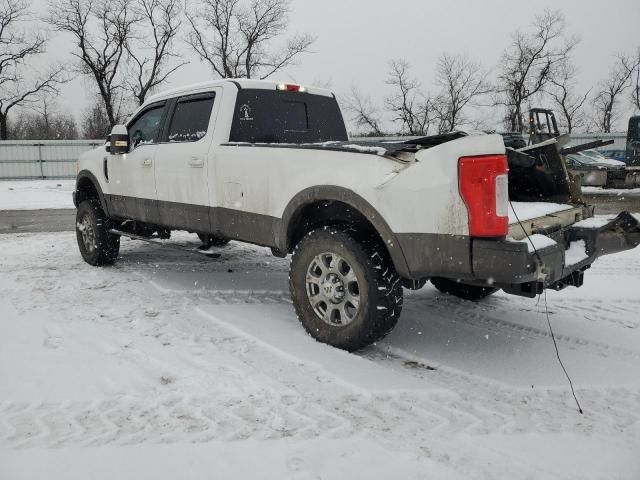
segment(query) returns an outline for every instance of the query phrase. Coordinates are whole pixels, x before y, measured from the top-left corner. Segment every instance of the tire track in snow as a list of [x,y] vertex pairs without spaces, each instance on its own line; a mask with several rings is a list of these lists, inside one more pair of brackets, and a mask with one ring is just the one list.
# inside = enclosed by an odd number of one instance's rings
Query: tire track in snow
[[[319,398],[292,392],[283,395],[265,391],[247,395],[214,394],[198,398],[173,394],[156,397],[110,397],[96,401],[38,402],[31,404],[16,404],[5,401],[0,407],[0,418],[10,427],[0,440],[0,447],[12,449],[31,448],[57,448],[75,446],[132,445],[150,443],[199,443],[213,441],[263,440],[287,438],[307,439],[318,438],[347,438],[357,434],[382,439],[391,430],[405,438],[448,438],[457,434],[509,434],[526,432],[559,433],[567,431],[616,435],[630,433],[638,419],[637,415],[621,415],[621,407],[612,407],[611,400],[624,394],[630,406],[640,401],[638,392],[615,389],[610,392],[579,391],[583,399],[590,407],[583,416],[577,415],[564,395],[553,398],[548,391],[529,395],[510,396],[505,392],[497,392],[492,403],[485,403],[486,395],[466,395],[410,392],[387,394],[375,394],[368,398],[345,394]],[[550,409],[559,402],[561,408]]]
[[[429,367],[429,362],[395,348],[374,347],[367,351],[364,356],[382,364],[386,363],[422,380],[427,379],[450,391],[455,403],[461,411],[470,412],[478,411],[477,418],[489,416],[502,419],[504,423],[500,433],[519,432],[524,431],[518,420],[519,415],[528,414],[537,419],[534,423],[544,432],[555,432],[558,426],[546,424],[558,420],[557,413],[562,411],[571,424],[571,419],[586,418],[588,423],[609,425],[617,432],[632,431],[633,425],[640,424],[640,389],[626,386],[582,386],[575,388],[585,410],[585,416],[579,416],[576,411],[573,398],[568,388],[536,386],[535,388],[523,387],[515,387],[445,366]],[[483,430],[478,423],[469,433],[496,433]],[[442,400],[447,402],[450,395],[444,395]],[[552,417],[548,412],[554,412]]]
[[[445,308],[429,299],[425,300],[415,301],[405,301],[403,310],[407,311],[424,313],[425,306],[433,308],[432,314],[440,315],[448,321],[464,325],[471,325],[484,328],[493,333],[504,333],[505,329],[530,338],[538,338],[551,339],[550,331],[516,323],[492,316],[487,311],[492,313],[497,311],[479,307],[474,303],[460,301],[459,305],[449,305]],[[640,352],[576,336],[556,333],[555,337],[557,341],[573,346],[591,348],[604,354],[616,353],[629,358],[640,358]],[[470,307],[463,304],[465,303],[470,303]]]
[[[366,396],[353,393],[338,383],[319,379],[314,367],[296,364],[292,369],[292,361],[253,341],[238,336],[233,345],[221,340],[216,345],[241,361],[250,369],[277,381],[279,386],[260,390],[250,394],[213,392],[206,397],[192,397],[176,392],[158,395],[118,396],[89,401],[17,403],[7,402],[0,404],[0,419],[5,426],[0,445],[12,449],[41,447],[46,448],[73,446],[130,445],[148,443],[169,443],[291,438],[345,438],[362,435],[383,439],[391,431],[407,439],[429,441],[450,437],[460,433],[473,434],[537,432],[546,433],[574,432],[618,435],[629,433],[640,420],[635,408],[640,402],[640,391],[622,387],[579,389],[580,397],[588,408],[583,417],[575,413],[569,392],[562,389],[512,389],[447,368],[429,371],[430,379],[442,386],[439,390],[372,393]],[[222,339],[228,336],[225,327],[209,324],[211,338]],[[195,348],[193,355],[203,362],[200,346],[181,345],[186,355]],[[385,355],[396,363],[405,360],[402,355],[393,355],[380,351],[378,356]],[[191,325],[171,325],[171,329],[187,328]],[[413,366],[403,368],[417,374],[419,370]]]

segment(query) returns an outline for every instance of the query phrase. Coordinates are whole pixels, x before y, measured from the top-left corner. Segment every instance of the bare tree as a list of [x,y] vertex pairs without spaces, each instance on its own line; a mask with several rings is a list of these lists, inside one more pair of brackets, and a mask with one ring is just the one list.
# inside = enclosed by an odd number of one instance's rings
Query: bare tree
[[57,88],[64,80],[62,67],[53,67],[45,73],[40,73],[30,66],[36,57],[45,53],[46,38],[35,28],[29,29],[37,33],[28,33],[23,23],[31,19],[26,0],[1,0],[0,5],[0,139],[6,139],[8,134],[8,116],[11,110],[16,107],[28,105],[38,101],[44,94],[57,92]]
[[81,132],[82,138],[89,139],[102,139],[107,137],[110,132],[111,126],[110,122],[106,114],[103,103],[101,99],[97,99],[97,101],[92,105],[86,108],[83,114],[81,124]]
[[633,73],[640,63],[640,59],[635,58],[627,55],[619,54],[606,79],[600,82],[599,87],[599,91],[594,98],[593,105],[596,125],[601,132],[610,133],[615,122],[618,116],[617,107],[620,95],[631,86],[631,78]]
[[192,14],[187,7],[187,18],[191,28],[188,43],[203,61],[209,64],[213,71],[222,78],[257,78],[264,79],[285,67],[293,64],[299,55],[308,52],[315,38],[307,34],[298,34],[288,39],[282,49],[276,52],[270,52],[268,47],[272,40],[280,36],[288,29],[289,0],[252,0],[246,4],[240,0],[202,0],[199,11]]
[[640,47],[639,47],[636,54],[636,62],[637,64],[635,69],[632,73],[632,82],[633,80],[632,88],[633,86],[631,97],[632,102],[636,111],[640,113]]
[[182,61],[172,66],[168,65],[170,59],[177,57],[172,48],[174,40],[180,29],[182,12],[178,0],[137,0],[135,6],[139,17],[141,21],[136,33],[124,44],[133,70],[132,75],[134,81],[127,81],[127,86],[140,106],[144,103],[146,96],[156,87],[166,81],[169,76],[188,62]]
[[576,93],[577,86],[575,78],[577,73],[574,65],[568,61],[566,61],[558,67],[557,74],[550,78],[549,83],[548,93],[551,98],[560,111],[561,115],[560,119],[560,123],[570,134],[575,128],[579,128],[585,125],[585,116],[583,108],[591,90],[586,91],[583,95]]
[[352,85],[351,94],[345,100],[345,109],[352,114],[352,119],[358,127],[366,129],[371,134],[377,136],[382,136],[383,132],[381,126],[382,119],[380,110],[374,105],[369,96],[362,95],[356,87]]
[[32,107],[32,112],[26,111],[22,111],[17,120],[10,123],[10,137],[13,139],[43,140],[48,139],[78,139],[78,132],[76,122],[72,115],[58,112],[54,105],[50,100],[45,97],[41,105]]
[[111,125],[118,123],[121,114],[120,110],[124,100],[122,79],[120,74],[124,64],[127,42],[130,37],[133,27],[140,19],[132,3],[127,0],[50,0],[50,9],[47,21],[59,31],[71,34],[75,43],[75,50],[73,54],[80,62],[80,71],[92,78],[103,102],[106,115]]
[[505,106],[511,131],[524,132],[523,106],[546,87],[558,65],[565,61],[578,42],[576,38],[564,39],[565,21],[562,12],[546,10],[543,14],[535,19],[530,32],[523,32],[518,30],[513,34],[511,46],[503,53],[500,64],[498,78],[498,95],[496,99],[496,104]]
[[427,135],[434,118],[434,111],[431,99],[422,92],[418,81],[410,77],[410,65],[405,60],[393,60],[389,62],[390,70],[386,83],[394,88],[394,93],[385,98],[385,105],[393,116],[393,120],[401,122],[404,133],[411,135]]
[[438,60],[436,84],[442,88],[434,103],[434,107],[438,114],[441,132],[453,131],[458,126],[466,121],[462,112],[477,99],[482,96],[492,92],[492,87],[486,79],[488,74],[475,62],[465,55],[451,55],[444,52]]

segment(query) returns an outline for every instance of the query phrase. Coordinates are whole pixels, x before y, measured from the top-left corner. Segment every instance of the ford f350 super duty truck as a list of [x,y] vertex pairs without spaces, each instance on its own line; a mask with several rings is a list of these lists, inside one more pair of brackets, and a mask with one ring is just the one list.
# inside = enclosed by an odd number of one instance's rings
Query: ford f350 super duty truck
[[264,81],[227,79],[189,86],[152,96],[124,125],[116,125],[106,145],[81,155],[75,195],[78,246],[85,261],[95,266],[110,264],[118,258],[120,235],[147,236],[179,229],[197,233],[206,245],[223,245],[231,239],[269,247],[276,256],[291,255],[290,290],[297,315],[309,334],[318,340],[347,350],[357,350],[383,337],[396,325],[401,311],[404,288],[421,288],[428,279],[441,291],[475,301],[498,291],[533,297],[546,289],[582,285],[583,273],[598,256],[635,247],[640,241],[638,220],[627,212],[607,219],[593,217],[593,208],[584,204],[554,139],[518,150],[506,149],[501,135],[451,133],[392,143],[350,143],[335,95],[323,89]]

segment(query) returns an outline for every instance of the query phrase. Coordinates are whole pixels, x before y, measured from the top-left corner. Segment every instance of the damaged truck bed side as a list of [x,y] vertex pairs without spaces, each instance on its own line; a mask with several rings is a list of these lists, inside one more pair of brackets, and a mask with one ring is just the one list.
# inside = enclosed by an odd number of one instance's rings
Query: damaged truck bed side
[[[581,197],[580,184],[568,173],[562,152],[562,139],[550,139],[541,143],[516,150],[508,149],[510,217],[509,237],[502,241],[477,241],[477,249],[495,253],[477,255],[474,264],[474,273],[490,277],[507,292],[534,297],[545,288],[560,289],[570,286],[580,286],[583,282],[584,271],[600,256],[633,248],[640,244],[640,230],[638,218],[624,211],[615,217],[593,217],[594,207],[585,204]],[[518,277],[518,283],[509,285],[503,284],[514,278]]]

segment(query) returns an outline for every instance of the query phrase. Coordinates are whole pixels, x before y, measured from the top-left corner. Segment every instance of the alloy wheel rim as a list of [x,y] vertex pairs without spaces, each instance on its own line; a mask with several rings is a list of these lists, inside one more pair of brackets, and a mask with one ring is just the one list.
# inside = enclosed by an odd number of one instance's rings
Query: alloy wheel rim
[[83,244],[85,248],[88,252],[92,252],[95,248],[95,232],[90,218],[88,214],[84,214],[82,218],[80,225],[80,231],[82,238]]
[[345,326],[354,321],[360,309],[360,284],[354,269],[343,257],[332,252],[325,252],[314,257],[308,266],[306,278],[306,290],[309,302],[315,314],[328,325],[335,326]]

